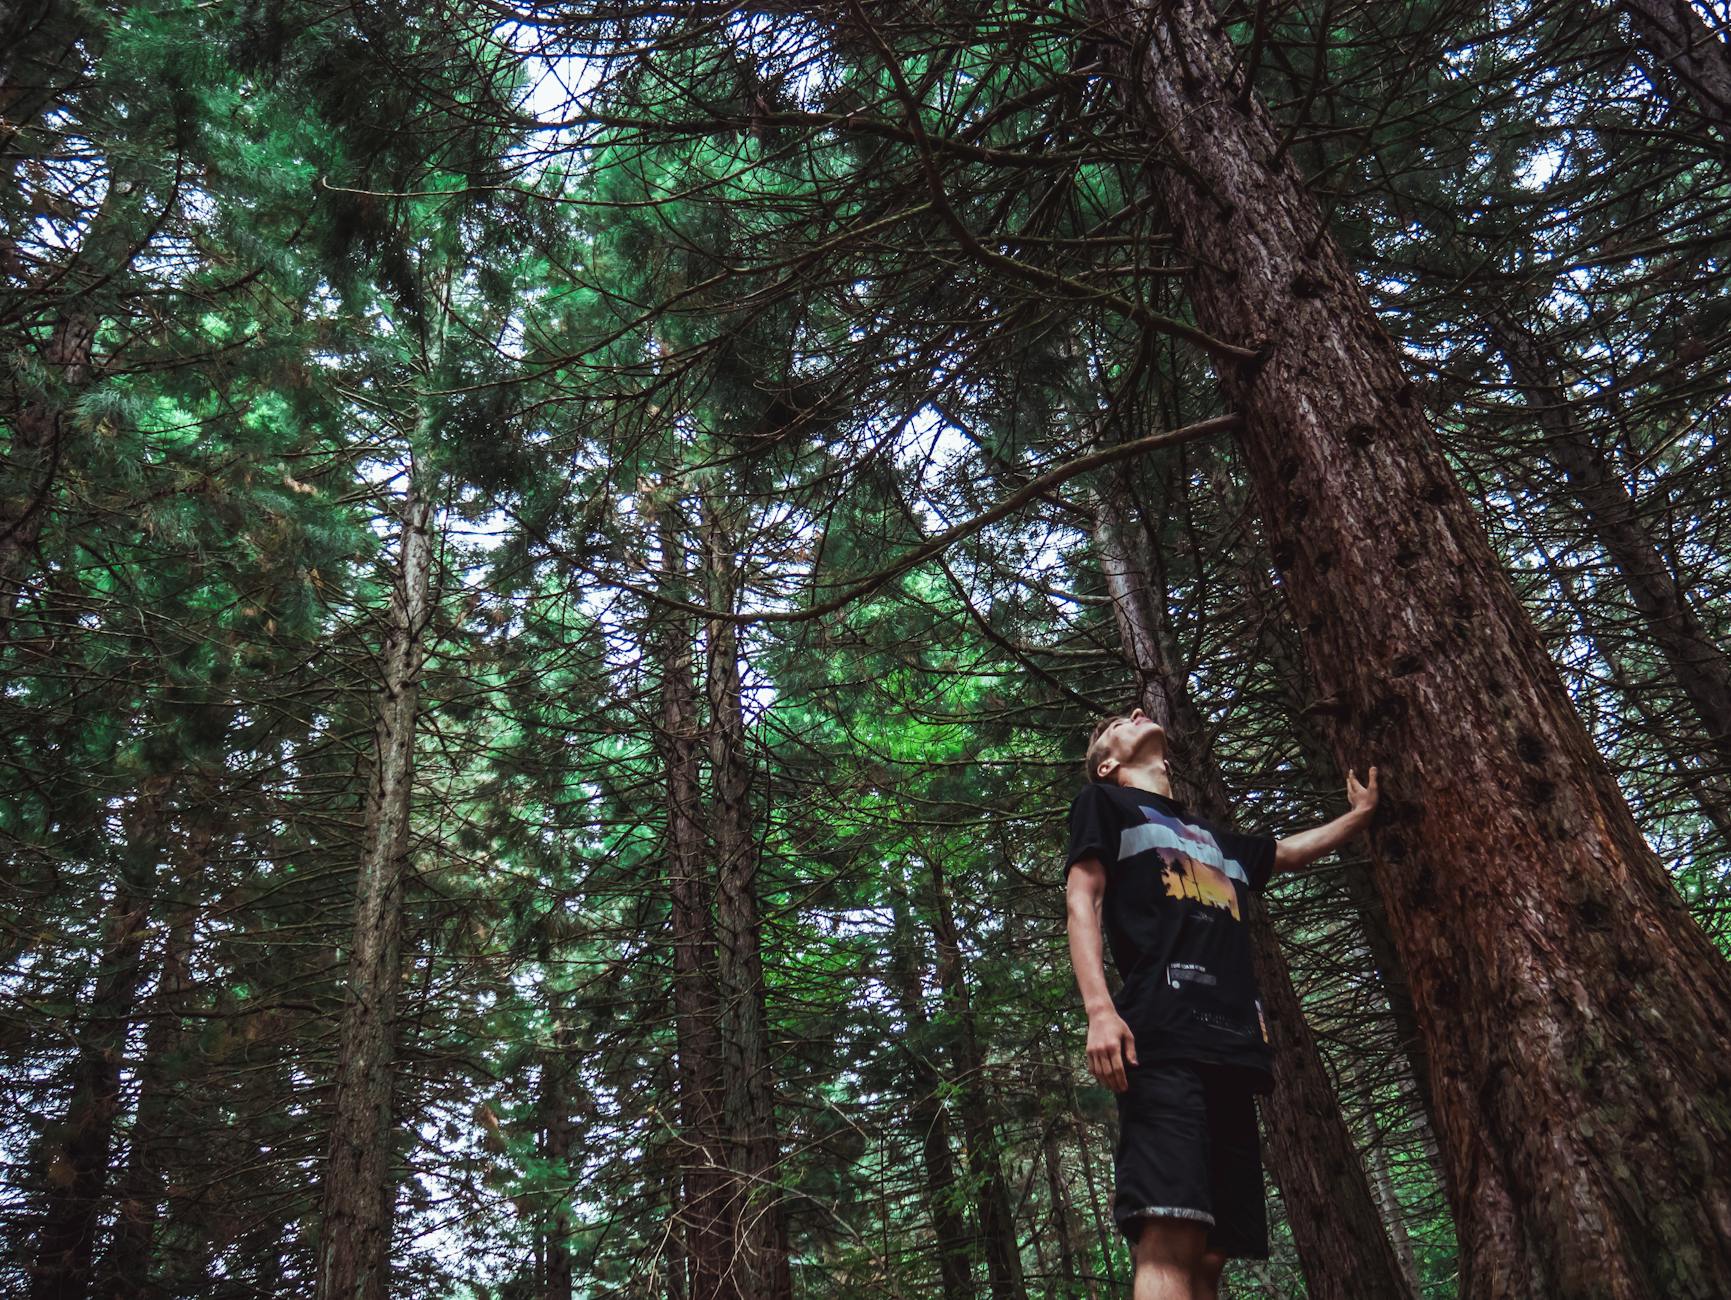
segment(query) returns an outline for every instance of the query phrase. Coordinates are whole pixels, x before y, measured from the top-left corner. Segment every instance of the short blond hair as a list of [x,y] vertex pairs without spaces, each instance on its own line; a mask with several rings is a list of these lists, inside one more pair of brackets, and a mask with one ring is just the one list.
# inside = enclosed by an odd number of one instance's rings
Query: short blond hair
[[1129,714],[1125,713],[1106,716],[1095,723],[1091,732],[1084,759],[1084,773],[1086,781],[1107,784],[1117,784],[1112,780],[1098,775],[1098,766],[1107,757],[1103,741],[1104,734],[1114,723],[1128,718]]

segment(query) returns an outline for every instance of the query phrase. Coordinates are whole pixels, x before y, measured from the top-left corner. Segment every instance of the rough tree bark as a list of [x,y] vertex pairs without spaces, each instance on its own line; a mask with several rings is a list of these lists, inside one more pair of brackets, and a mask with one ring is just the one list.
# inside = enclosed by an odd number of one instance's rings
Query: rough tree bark
[[1508,316],[1489,322],[1493,338],[1527,404],[1547,435],[1545,453],[1561,469],[1574,497],[1623,580],[1651,638],[1698,715],[1711,749],[1726,771],[1731,771],[1731,657],[1706,631],[1690,605],[1690,595],[1677,580],[1648,533],[1627,486],[1588,432],[1580,427],[1564,389],[1555,352],[1523,324]]
[[[1266,1006],[1268,1035],[1275,1059],[1276,1087],[1261,1103],[1270,1170],[1281,1192],[1309,1294],[1317,1300],[1413,1299],[1414,1294],[1392,1246],[1368,1180],[1307,1023],[1266,908],[1256,898],[1248,917],[1258,984]],[[1126,661],[1136,675],[1140,707],[1167,729],[1172,758],[1171,781],[1175,799],[1208,817],[1225,820],[1230,804],[1217,768],[1200,750],[1205,724],[1169,644],[1161,607],[1124,529],[1121,508],[1109,493],[1096,498],[1095,546],[1113,606]]]
[[1621,6],[1630,14],[1641,42],[1665,65],[1687,93],[1696,111],[1718,130],[1725,144],[1731,144],[1731,45],[1727,45],[1723,35],[1708,26],[1699,8],[1690,0],[1621,0]]
[[[783,1205],[775,1181],[779,1157],[761,949],[761,918],[757,882],[760,854],[752,819],[751,774],[742,709],[738,625],[726,619],[708,619],[706,633],[712,801],[710,817],[718,867],[715,916],[723,1095],[732,1148],[735,1183],[732,1272],[742,1293],[756,1300],[781,1300],[792,1295]],[[721,506],[707,499],[703,528],[710,608],[734,611],[741,584],[731,531]]]
[[[711,1300],[738,1292],[731,1268],[733,1229],[728,1210],[732,1194],[722,1090],[716,938],[712,921],[713,889],[707,874],[707,834],[700,787],[700,723],[693,679],[693,634],[688,617],[669,606],[656,630],[661,675],[662,709],[657,741],[667,779],[666,884],[670,906],[674,955],[673,992],[678,1059],[681,1189],[680,1225],[689,1300]],[[686,598],[686,548],[671,506],[657,518],[662,555],[660,585],[672,598]]]
[[323,1180],[316,1286],[318,1300],[383,1300],[389,1291],[390,1243],[396,1188],[392,1166],[394,1021],[401,980],[402,898],[409,853],[415,741],[425,631],[432,613],[434,541],[431,500],[413,484],[402,503],[398,560],[381,663],[383,675],[367,801],[364,846],[358,874],[354,930],[348,966],[348,991],[340,1035],[331,1142]]
[[1168,165],[1164,193],[1198,324],[1223,341],[1257,350],[1253,363],[1219,362],[1223,392],[1245,421],[1242,444],[1270,547],[1301,629],[1339,762],[1380,765],[1385,791],[1370,836],[1379,879],[1426,1039],[1447,1182],[1462,1243],[1463,1297],[1719,1297],[1731,1291],[1731,971],[1686,911],[1590,740],[1442,453],[1403,368],[1259,100],[1235,84],[1240,69],[1215,13],[1203,0],[1089,0],[1124,106]]
[[[940,1283],[944,1300],[968,1300],[972,1293],[968,1228],[957,1201],[955,1163],[948,1112],[942,1100],[944,1077],[930,1056],[907,1041],[901,1045],[908,1062],[912,1101],[911,1113],[921,1145],[925,1176],[924,1197],[932,1225],[937,1251]],[[923,973],[919,937],[911,919],[905,889],[897,888],[892,894],[894,939],[891,957],[893,986],[913,1041],[925,1041],[928,1024],[924,1006]]]
[[1026,1290],[1008,1181],[1004,1174],[996,1104],[989,1085],[985,1057],[979,1041],[948,884],[940,862],[928,860],[933,889],[933,930],[936,943],[937,975],[949,1018],[954,1024],[953,1048],[955,1074],[961,1097],[961,1112],[970,1174],[978,1187],[977,1212],[986,1250],[990,1294],[997,1300],[1025,1300]]
[[146,777],[123,816],[124,838],[119,877],[109,902],[101,952],[89,1011],[79,1031],[72,1071],[72,1091],[64,1121],[46,1135],[43,1151],[43,1198],[34,1259],[31,1269],[31,1300],[84,1300],[89,1288],[101,1206],[107,1185],[113,1132],[120,1099],[122,1057],[144,972],[142,952],[157,881],[159,859],[168,819],[168,794],[174,780],[170,773]]
[[[1240,590],[1261,625],[1274,629],[1264,642],[1263,652],[1274,672],[1274,683],[1305,764],[1315,780],[1332,789],[1344,788],[1344,778],[1332,749],[1313,721],[1305,691],[1312,675],[1302,661],[1302,650],[1285,634],[1291,622],[1278,590],[1270,584],[1262,558],[1240,553],[1233,557]],[[1348,863],[1341,874],[1342,883],[1359,916],[1361,930],[1389,1006],[1391,1020],[1407,1063],[1429,1136],[1435,1128],[1428,1056],[1417,1022],[1410,986],[1390,929],[1387,912],[1369,864]],[[1240,496],[1222,472],[1215,480],[1216,491],[1230,511]]]

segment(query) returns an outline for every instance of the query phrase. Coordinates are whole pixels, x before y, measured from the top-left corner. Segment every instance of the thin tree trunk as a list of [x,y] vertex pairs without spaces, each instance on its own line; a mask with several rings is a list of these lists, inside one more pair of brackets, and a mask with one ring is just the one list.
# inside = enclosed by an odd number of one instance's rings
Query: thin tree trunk
[[[662,708],[658,740],[667,781],[666,883],[669,896],[674,948],[673,996],[678,1056],[682,1240],[689,1300],[709,1300],[738,1292],[731,1268],[733,1228],[729,1210],[732,1188],[721,1080],[717,951],[712,918],[713,890],[707,876],[707,837],[700,788],[700,725],[693,679],[692,629],[686,616],[669,608],[659,628]],[[670,513],[660,518],[662,584],[674,598],[685,598],[686,553],[677,518]]]
[[[1096,1241],[1105,1270],[1107,1283],[1112,1288],[1117,1288],[1114,1241],[1118,1239],[1118,1232],[1106,1199],[1101,1190],[1101,1181],[1095,1166],[1087,1129],[1082,1120],[1080,1101],[1073,1079],[1065,1076],[1066,1110],[1073,1118],[1073,1135],[1081,1161],[1084,1181],[1088,1189],[1090,1217],[1093,1221]],[[1094,1293],[1093,1274],[1089,1271],[1089,1295]]]
[[[13,435],[0,481],[0,647],[9,639],[12,619],[29,577],[66,456],[67,426],[75,401],[90,387],[100,371],[94,360],[94,342],[102,315],[92,293],[125,273],[148,240],[149,232],[140,229],[143,208],[151,188],[137,161],[122,155],[113,158],[102,205],[90,220],[70,271],[73,277],[54,291],[65,296],[40,359],[49,381],[35,393],[13,385]],[[63,55],[72,64],[93,53],[103,39],[100,21],[96,31],[67,32]],[[22,110],[28,114],[45,109],[54,89],[39,85],[37,98]],[[2,247],[0,257],[11,258],[11,247]]]
[[549,1189],[549,1202],[543,1214],[542,1231],[545,1243],[545,1258],[542,1294],[545,1300],[573,1300],[573,1261],[569,1243],[572,1232],[569,1184],[572,1128],[568,1082],[574,1043],[566,1012],[557,1002],[558,994],[554,994],[555,1003],[551,1009],[553,1047],[541,1063],[541,1089],[540,1106],[545,1156],[554,1173],[555,1186]]
[[[1067,1294],[1073,1290],[1081,1272],[1077,1256],[1079,1237],[1075,1207],[1070,1194],[1070,1184],[1064,1173],[1063,1148],[1060,1139],[1060,1125],[1068,1125],[1072,1119],[1056,1102],[1061,1093],[1057,1085],[1059,1073],[1037,1038],[1032,1046],[1031,1065],[1042,1102],[1041,1155],[1051,1208],[1053,1232],[1059,1251],[1059,1269]],[[1091,1276],[1086,1283],[1090,1297],[1095,1293]]]
[[945,1300],[967,1300],[973,1293],[969,1254],[969,1231],[960,1207],[948,1112],[943,1102],[944,1078],[929,1056],[916,1045],[928,1039],[918,935],[911,922],[905,889],[897,888],[892,894],[894,929],[892,972],[897,999],[910,1033],[902,1045],[908,1062],[912,1097],[911,1112],[921,1145],[924,1168],[924,1198],[934,1233],[941,1288]]
[[64,449],[64,429],[71,398],[89,384],[96,321],[91,313],[82,309],[68,309],[57,320],[44,351],[43,362],[52,379],[50,388],[25,400],[18,409],[0,496],[0,645],[9,637],[11,621],[31,570],[31,563],[46,519]]
[[1711,748],[1723,769],[1731,772],[1731,655],[1708,634],[1690,606],[1690,597],[1660,554],[1641,519],[1629,489],[1588,433],[1578,426],[1563,387],[1555,354],[1525,326],[1506,316],[1490,322],[1490,330],[1517,386],[1547,435],[1546,452],[1562,472],[1597,539],[1619,572],[1652,640],[1695,710]]
[[1015,1222],[1002,1162],[1001,1140],[996,1121],[996,1107],[987,1079],[985,1057],[979,1043],[947,882],[940,864],[935,859],[928,863],[933,885],[938,980],[955,1027],[954,1046],[969,1170],[980,1190],[977,1201],[980,1230],[985,1242],[990,1294],[997,1300],[1025,1300],[1026,1292]]
[[1717,1297],[1731,1292],[1731,971],[1687,913],[1596,751],[1443,455],[1402,366],[1256,96],[1240,95],[1233,52],[1212,9],[1200,0],[1089,0],[1125,105],[1159,154],[1175,157],[1163,190],[1199,325],[1225,342],[1258,349],[1254,364],[1220,363],[1223,390],[1245,421],[1242,443],[1265,529],[1320,686],[1339,763],[1380,765],[1385,792],[1370,834],[1378,874],[1427,1043],[1445,1172],[1463,1247],[1462,1296],[1490,1296]]
[[[175,1078],[181,1067],[175,1060],[181,1051],[184,1037],[180,1018],[191,982],[189,972],[193,927],[198,910],[195,902],[179,908],[170,921],[140,1069],[140,1091],[132,1129],[127,1169],[120,1188],[120,1208],[109,1253],[103,1265],[103,1291],[114,1300],[158,1294],[150,1280],[168,1148],[174,1137],[172,1122]],[[177,877],[185,898],[198,899],[205,863],[216,836],[216,821],[207,805],[190,813],[192,821]]]
[[[710,819],[718,861],[716,926],[724,1099],[734,1145],[733,1166],[738,1178],[732,1269],[744,1294],[769,1300],[792,1296],[783,1205],[774,1182],[780,1155],[775,1115],[761,949],[761,922],[757,883],[760,853],[752,822],[751,773],[743,720],[737,624],[711,619],[707,629],[707,690],[711,721],[709,736],[713,795]],[[731,533],[713,499],[705,505],[704,535],[711,608],[733,610],[741,583]]]
[[1366,1164],[1389,1230],[1391,1242],[1402,1271],[1415,1295],[1420,1293],[1421,1280],[1405,1218],[1405,1212],[1399,1201],[1384,1147],[1385,1137],[1375,1117],[1374,1103],[1369,1110],[1370,1141],[1366,1149]]
[[1662,742],[1662,752],[1702,814],[1715,829],[1726,846],[1731,846],[1731,805],[1720,778],[1703,779],[1703,774],[1690,768],[1683,758],[1683,747],[1669,741],[1669,729],[1648,702],[1648,693],[1635,683],[1625,666],[1603,638],[1595,635],[1593,619],[1574,581],[1538,536],[1527,509],[1517,494],[1513,499],[1513,508],[1540,559],[1546,578],[1555,586],[1576,618],[1575,634],[1589,639],[1622,698]]
[[341,1030],[331,1144],[324,1174],[316,1286],[318,1300],[383,1300],[389,1291],[391,1230],[397,1189],[392,1159],[396,1008],[402,977],[403,888],[408,865],[416,731],[425,631],[431,618],[433,554],[432,503],[416,485],[411,487],[402,506],[399,555],[382,663],[384,671],[366,813],[365,841],[358,879],[354,931],[348,967],[348,993]]
[[[1268,1036],[1275,1060],[1276,1086],[1262,1101],[1270,1171],[1280,1188],[1310,1295],[1317,1300],[1381,1297],[1414,1300],[1394,1253],[1349,1130],[1344,1121],[1265,907],[1256,897],[1247,916],[1259,988],[1265,1003]],[[1224,819],[1230,804],[1217,769],[1194,739],[1205,734],[1202,715],[1189,694],[1185,672],[1170,650],[1160,602],[1125,534],[1119,505],[1108,495],[1097,499],[1095,540],[1127,662],[1137,676],[1141,708],[1166,728],[1172,755],[1171,781],[1177,801],[1216,819]]]
[[[85,8],[56,0],[0,0],[0,192],[12,193],[26,149],[18,143],[20,137],[38,128],[50,109],[89,62],[101,57],[105,43],[100,17],[92,24]],[[23,276],[12,231],[0,231],[0,282]]]
[[78,1040],[72,1073],[72,1091],[65,1119],[44,1146],[44,1194],[31,1279],[31,1300],[82,1300],[88,1293],[101,1204],[107,1187],[113,1131],[120,1099],[122,1059],[144,972],[141,956],[158,875],[158,862],[168,818],[167,801],[173,777],[160,773],[146,778],[123,816],[125,836],[118,880],[110,900],[93,996]]

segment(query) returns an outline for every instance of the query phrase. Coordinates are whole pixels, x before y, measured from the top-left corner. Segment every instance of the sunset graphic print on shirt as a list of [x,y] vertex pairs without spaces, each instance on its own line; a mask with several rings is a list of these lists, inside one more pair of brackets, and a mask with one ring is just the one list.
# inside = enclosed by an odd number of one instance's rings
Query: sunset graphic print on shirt
[[1166,816],[1145,805],[1141,809],[1147,823],[1126,828],[1121,835],[1119,861],[1151,849],[1157,852],[1168,897],[1193,900],[1228,912],[1236,920],[1242,920],[1234,880],[1250,885],[1247,873],[1238,861],[1225,856],[1213,835],[1203,829]]

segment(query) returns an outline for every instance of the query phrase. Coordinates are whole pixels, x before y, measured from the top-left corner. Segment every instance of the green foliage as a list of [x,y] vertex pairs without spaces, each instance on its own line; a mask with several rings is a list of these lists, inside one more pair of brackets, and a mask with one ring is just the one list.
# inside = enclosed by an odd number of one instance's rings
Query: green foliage
[[[781,1192],[800,1297],[940,1294],[939,1222],[961,1222],[971,1287],[987,1287],[983,1201],[1008,1189],[1030,1293],[1069,1298],[1123,1290],[1128,1272],[1107,1205],[1113,1102],[1083,1069],[1056,860],[1087,723],[1132,693],[1090,536],[1094,493],[1123,491],[1244,823],[1284,831],[1338,810],[1294,742],[1310,690],[1230,445],[1200,442],[1063,480],[915,566],[905,556],[1085,452],[1217,414],[1218,394],[1182,297],[1153,159],[1115,111],[1079,4],[734,10],[543,6],[533,27],[482,5],[175,4],[55,6],[0,74],[16,133],[0,190],[5,526],[40,497],[0,645],[0,818],[5,919],[3,1278],[18,1285],[58,1166],[80,1047],[115,1019],[121,1085],[97,1224],[96,1280],[114,1281],[123,1209],[150,1222],[147,1281],[167,1295],[311,1294],[331,1104],[401,506],[409,482],[436,501],[437,568],[418,726],[394,1102],[394,1287],[404,1295],[540,1296],[562,1252],[582,1297],[666,1293],[688,1144],[668,867],[667,647],[689,638],[700,741],[716,721],[703,692],[724,598],[739,611]],[[1566,403],[1604,452],[1712,635],[1727,637],[1725,155],[1691,135],[1610,20],[1431,4],[1222,8],[1245,65],[1421,383],[1451,457],[1594,735],[1695,917],[1730,952],[1727,774],[1582,513],[1558,487],[1542,415],[1511,381],[1486,325],[1510,313],[1540,327],[1564,371]],[[1426,1297],[1455,1294],[1457,1257],[1433,1144],[1362,925],[1328,874],[1280,890],[1275,913],[1347,1119]],[[1273,1261],[1229,1274],[1231,1294],[1302,1295],[1292,1236],[1277,1212]],[[133,991],[112,980],[120,903],[139,908]],[[53,341],[85,320],[90,364],[67,364]],[[738,593],[714,576],[718,529],[740,572]],[[38,411],[55,415],[52,456],[26,444]]]

